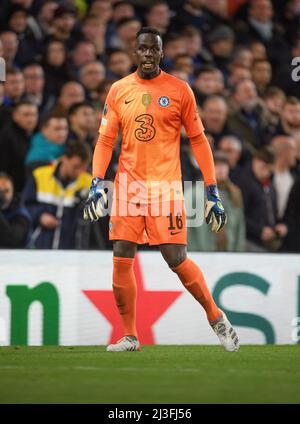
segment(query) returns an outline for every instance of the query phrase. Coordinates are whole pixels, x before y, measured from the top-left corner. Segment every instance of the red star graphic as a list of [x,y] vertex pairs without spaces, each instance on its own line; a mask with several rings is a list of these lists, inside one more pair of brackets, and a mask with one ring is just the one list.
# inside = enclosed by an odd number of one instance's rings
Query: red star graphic
[[[152,327],[176,299],[181,295],[182,291],[146,291],[144,288],[143,278],[139,261],[137,254],[134,263],[134,269],[137,285],[137,330],[141,344],[155,344],[155,340]],[[109,343],[113,343],[123,337],[123,327],[119,313],[115,303],[114,295],[112,290],[84,290],[83,292],[98,310],[103,314],[113,327],[110,338]]]

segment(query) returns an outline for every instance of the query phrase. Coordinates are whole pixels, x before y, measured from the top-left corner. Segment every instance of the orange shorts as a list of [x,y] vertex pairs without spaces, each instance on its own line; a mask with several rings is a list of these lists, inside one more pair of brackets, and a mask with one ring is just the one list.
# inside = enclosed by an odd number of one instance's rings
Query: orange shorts
[[174,201],[152,204],[142,204],[138,206],[133,204],[123,202],[122,204],[118,201],[114,201],[109,226],[109,240],[125,240],[140,244],[150,243],[150,245],[169,244],[187,244],[186,212],[183,199]]

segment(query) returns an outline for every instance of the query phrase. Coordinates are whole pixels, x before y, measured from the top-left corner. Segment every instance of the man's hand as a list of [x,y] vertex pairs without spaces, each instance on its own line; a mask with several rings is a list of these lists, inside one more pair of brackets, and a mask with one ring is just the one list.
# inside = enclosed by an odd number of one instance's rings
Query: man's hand
[[98,177],[94,177],[92,181],[88,197],[86,201],[83,213],[84,220],[97,221],[101,217],[103,217],[106,213],[105,209],[107,209],[108,205],[107,190],[104,186],[104,180]]
[[207,224],[211,225],[212,232],[219,232],[224,225],[225,225],[227,221],[227,217],[225,213],[224,208],[221,202],[219,195],[218,190],[216,185],[208,185],[206,189],[207,191],[207,199],[205,207],[205,216]]
[[55,219],[57,218],[51,214],[47,213],[42,213],[39,220],[42,227],[47,228],[45,229],[53,230],[58,227],[59,223],[59,220]]

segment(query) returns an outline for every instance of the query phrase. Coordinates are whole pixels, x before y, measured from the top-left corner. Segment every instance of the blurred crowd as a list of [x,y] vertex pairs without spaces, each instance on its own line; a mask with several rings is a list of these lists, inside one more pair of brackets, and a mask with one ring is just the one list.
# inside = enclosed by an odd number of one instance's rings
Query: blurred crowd
[[[25,248],[106,249],[111,247],[108,237],[108,217],[92,224],[82,220],[82,207],[90,184],[91,159],[106,96],[113,82],[135,71],[134,47],[136,32],[143,26],[154,26],[162,33],[164,45],[164,57],[161,65],[162,69],[189,83],[194,91],[201,116],[215,157],[216,173],[221,196],[228,214],[228,224],[218,235],[212,234],[206,225],[188,230],[189,250],[220,251],[245,251],[300,252],[300,82],[300,12],[300,0],[143,0],[128,1],[106,0],[79,0],[67,1],[45,0],[0,0],[0,56],[6,61],[6,82],[0,84],[0,248]],[[183,129],[181,144],[182,179],[195,182],[202,177]],[[121,140],[118,140],[106,178],[113,180],[117,167]],[[187,190],[185,196],[192,198],[195,190]]]

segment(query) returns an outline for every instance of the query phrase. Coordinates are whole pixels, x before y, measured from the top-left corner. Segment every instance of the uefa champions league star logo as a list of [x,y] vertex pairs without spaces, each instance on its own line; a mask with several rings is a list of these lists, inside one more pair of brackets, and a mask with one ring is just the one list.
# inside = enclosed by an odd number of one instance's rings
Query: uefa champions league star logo
[[159,98],[158,102],[161,107],[167,107],[169,105],[170,101],[168,97],[164,96],[163,96]]

